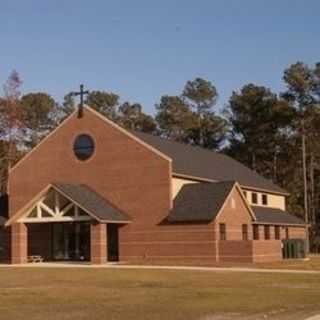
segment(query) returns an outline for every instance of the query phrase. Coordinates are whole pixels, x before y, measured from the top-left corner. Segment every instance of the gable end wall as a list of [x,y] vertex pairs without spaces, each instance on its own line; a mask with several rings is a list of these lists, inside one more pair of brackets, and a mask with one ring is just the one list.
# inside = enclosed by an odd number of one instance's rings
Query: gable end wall
[[[9,180],[10,186],[10,201],[9,205],[10,217],[22,208],[49,184],[56,181],[64,183],[85,184],[97,192],[130,216],[133,222],[131,228],[142,228],[155,225],[165,218],[170,207],[171,199],[171,162],[129,136],[89,110],[85,108],[84,117],[79,120],[75,114],[69,119],[45,141],[37,147],[11,171]],[[91,135],[95,142],[95,153],[88,161],[77,160],[73,152],[73,144],[76,136],[83,133]]]

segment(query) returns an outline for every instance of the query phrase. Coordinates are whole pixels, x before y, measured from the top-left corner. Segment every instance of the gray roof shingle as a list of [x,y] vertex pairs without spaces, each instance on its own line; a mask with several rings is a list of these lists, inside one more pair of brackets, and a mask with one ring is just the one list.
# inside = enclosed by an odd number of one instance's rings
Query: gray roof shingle
[[167,222],[208,222],[214,219],[220,210],[232,189],[235,184],[233,181],[224,181],[226,182],[208,183],[204,183],[188,184],[183,186],[174,200],[173,208],[167,218]]
[[280,193],[287,193],[287,191],[279,187],[269,180],[265,179],[254,171],[248,168],[239,162],[226,155],[198,147],[188,145],[172,141],[156,136],[144,133],[133,131],[131,131],[132,134],[172,159],[173,163],[173,172],[176,174],[180,174],[217,181],[229,181],[233,180],[239,182],[240,185],[243,186],[267,190]]
[[95,217],[101,222],[130,222],[131,219],[123,212],[114,206],[110,203],[103,197],[85,185],[81,185],[61,183],[52,183],[52,186],[78,204],[86,211],[91,214]]
[[266,207],[252,206],[252,208],[255,214],[258,223],[269,223],[293,225],[305,225],[305,222],[301,219],[287,212],[280,209]]

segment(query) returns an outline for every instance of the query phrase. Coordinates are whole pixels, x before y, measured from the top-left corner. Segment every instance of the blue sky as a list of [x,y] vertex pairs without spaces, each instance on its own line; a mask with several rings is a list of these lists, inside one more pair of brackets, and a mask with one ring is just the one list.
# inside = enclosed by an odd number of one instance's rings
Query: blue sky
[[2,85],[12,69],[16,69],[24,80],[23,92],[36,91],[46,91],[60,101],[65,93],[75,89],[83,82],[87,88],[112,91],[120,95],[122,101],[127,100],[142,103],[146,112],[154,113],[154,105],[163,94],[179,94],[187,80],[203,77],[213,82],[216,86],[220,95],[219,106],[223,106],[232,92],[249,82],[267,86],[276,91],[283,89],[282,78],[283,70],[289,65],[299,60],[312,64],[320,60],[320,22],[319,18],[320,0],[300,1],[290,0],[192,0],[138,0],[134,1],[124,0],[111,1],[105,0],[32,0],[24,1],[0,0],[0,81]]

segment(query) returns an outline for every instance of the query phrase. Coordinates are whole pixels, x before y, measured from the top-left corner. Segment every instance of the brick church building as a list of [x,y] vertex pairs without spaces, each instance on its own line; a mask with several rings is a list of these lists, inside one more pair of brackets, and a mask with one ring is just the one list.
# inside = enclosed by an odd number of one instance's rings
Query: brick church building
[[26,263],[31,256],[41,257],[45,261],[89,261],[94,264],[100,264],[108,261],[133,262],[155,262],[211,265],[220,262],[260,262],[281,260],[283,243],[286,239],[305,240],[307,226],[303,221],[286,211],[286,200],[287,192],[236,161],[227,156],[196,147],[181,144],[143,133],[127,131],[90,108],[86,106],[81,118],[76,111],[12,168],[9,175],[8,210],[3,205],[0,214],[0,259],[17,264]]

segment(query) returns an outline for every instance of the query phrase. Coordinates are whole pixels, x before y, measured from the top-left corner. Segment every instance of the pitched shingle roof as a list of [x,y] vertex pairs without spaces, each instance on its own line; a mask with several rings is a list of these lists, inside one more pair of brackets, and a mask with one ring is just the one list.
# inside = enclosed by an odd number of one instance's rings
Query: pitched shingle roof
[[238,182],[242,186],[250,187],[260,189],[267,190],[279,193],[287,193],[287,191],[279,187],[242,164],[226,155],[198,147],[188,145],[179,143],[148,134],[134,131],[133,134],[143,141],[161,152],[172,159],[173,163],[173,173],[217,181],[228,181],[233,180]]
[[251,206],[255,214],[258,223],[269,223],[293,225],[305,225],[305,222],[301,219],[287,212],[280,209],[264,207],[255,206]]
[[126,214],[115,207],[111,204],[103,197],[85,185],[80,185],[60,183],[53,183],[52,186],[81,207],[86,211],[95,217],[101,222],[116,222],[121,223],[130,222],[130,218]]
[[174,200],[174,205],[167,219],[168,222],[208,222],[214,219],[220,210],[232,189],[235,184],[233,181],[225,181],[227,182],[209,183],[202,183],[188,184],[183,186]]

